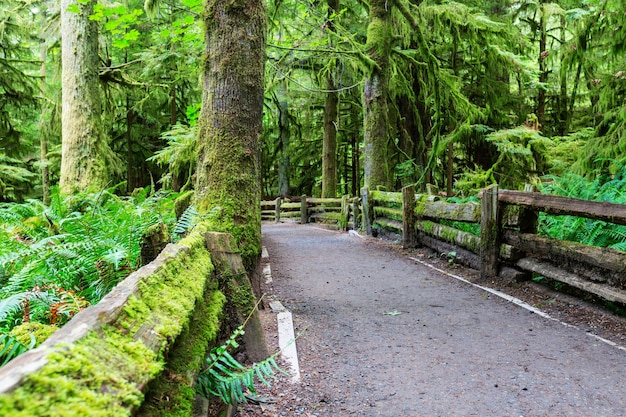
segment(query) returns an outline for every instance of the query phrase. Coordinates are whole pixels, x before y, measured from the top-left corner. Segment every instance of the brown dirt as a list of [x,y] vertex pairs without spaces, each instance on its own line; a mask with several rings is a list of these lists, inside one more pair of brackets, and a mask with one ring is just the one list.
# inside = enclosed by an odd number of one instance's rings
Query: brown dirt
[[[427,248],[402,250],[398,244],[376,239],[364,239],[308,226],[264,225],[264,244],[269,250],[273,284],[264,286],[266,302],[277,298],[293,313],[296,332],[302,332],[297,342],[302,376],[300,383],[292,384],[289,376],[279,375],[270,387],[258,386],[259,396],[272,401],[239,405],[236,415],[244,417],[279,416],[486,416],[626,416],[626,385],[622,376],[626,366],[626,352],[587,335],[591,333],[621,346],[626,345],[626,320],[593,302],[558,292],[534,282],[511,283],[498,279],[480,284],[519,298],[561,322],[545,319],[446,275],[418,265],[408,257],[413,257],[472,282],[478,282],[477,271],[452,263]],[[260,312],[268,345],[272,351],[278,350],[276,316],[267,308]]]

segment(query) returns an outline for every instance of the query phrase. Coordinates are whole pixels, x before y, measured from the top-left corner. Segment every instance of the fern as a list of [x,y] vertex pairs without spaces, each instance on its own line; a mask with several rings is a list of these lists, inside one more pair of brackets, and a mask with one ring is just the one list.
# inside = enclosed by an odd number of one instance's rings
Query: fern
[[181,215],[176,224],[174,228],[172,233],[175,240],[177,240],[181,237],[197,224],[199,219],[200,214],[194,207],[190,205]]
[[37,342],[34,336],[31,333],[31,342],[29,346],[25,346],[21,344],[18,340],[11,336],[7,334],[0,334],[0,367],[4,366],[7,363],[14,358],[31,349],[35,346]]
[[257,380],[269,386],[269,380],[276,376],[276,371],[284,373],[276,363],[275,358],[280,352],[276,353],[265,360],[248,367],[241,364],[228,352],[229,348],[234,349],[240,346],[235,339],[244,334],[243,325],[238,328],[224,344],[212,350],[206,361],[207,365],[197,378],[196,391],[207,399],[212,395],[221,399],[225,404],[247,403],[245,392],[246,389],[256,396],[255,381]]

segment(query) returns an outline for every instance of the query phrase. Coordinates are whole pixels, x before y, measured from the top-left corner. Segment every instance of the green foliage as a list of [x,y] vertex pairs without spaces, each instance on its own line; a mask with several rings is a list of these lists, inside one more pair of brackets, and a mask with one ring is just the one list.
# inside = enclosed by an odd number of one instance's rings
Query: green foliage
[[227,341],[219,347],[212,349],[206,361],[206,368],[202,370],[197,380],[196,389],[199,394],[207,398],[213,395],[221,399],[224,403],[234,405],[238,403],[247,403],[245,388],[256,396],[255,379],[270,386],[268,379],[275,378],[276,371],[283,372],[278,366],[275,359],[279,352],[260,362],[248,367],[241,364],[229,353],[228,349],[235,349],[240,346],[235,339],[244,334],[243,325],[236,329]]
[[98,301],[122,279],[139,266],[141,237],[147,228],[160,222],[172,225],[173,219],[171,196],[162,193],[147,198],[139,192],[134,198],[123,199],[106,190],[95,194],[85,194],[63,198],[54,189],[50,206],[46,207],[41,202],[33,200],[20,204],[0,204],[0,232],[4,237],[3,244],[0,248],[0,327],[10,328],[19,323],[32,320],[44,323],[62,324],[83,308]]
[[[557,216],[541,214],[539,220],[539,232],[546,236],[564,240],[574,241],[593,246],[607,247],[626,252],[626,226],[617,225],[607,222],[571,216]],[[543,188],[542,192],[563,196],[583,199],[593,201],[603,201],[617,203],[626,203],[626,161],[612,161],[618,171],[613,175],[600,175],[592,180],[573,174],[568,174],[562,177],[552,177],[552,182],[547,183]]]
[[22,345],[16,338],[7,334],[0,334],[0,367],[3,366],[11,360],[16,357],[30,349],[31,349],[36,345],[36,341],[35,337],[31,334],[31,341],[30,345],[26,346]]

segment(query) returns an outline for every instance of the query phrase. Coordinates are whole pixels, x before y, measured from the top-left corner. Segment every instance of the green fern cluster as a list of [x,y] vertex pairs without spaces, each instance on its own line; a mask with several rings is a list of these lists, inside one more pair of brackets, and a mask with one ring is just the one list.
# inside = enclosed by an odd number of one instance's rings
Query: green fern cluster
[[[574,241],[594,246],[607,247],[626,252],[626,226],[617,225],[602,221],[570,216],[554,216],[542,214],[539,220],[539,232],[543,235],[563,240]],[[544,186],[542,191],[546,193],[594,201],[602,201],[626,204],[626,160],[624,161],[612,161],[616,169],[614,175],[599,175],[594,179],[590,179],[574,174],[568,174],[562,177],[553,177],[551,182]]]
[[6,334],[0,334],[0,367],[4,366],[7,363],[14,358],[32,348],[36,345],[36,341],[35,337],[31,334],[31,342],[29,346],[26,346],[21,343],[14,337],[10,335]]
[[150,196],[145,191],[130,198],[121,198],[109,190],[63,198],[56,189],[52,195],[50,207],[34,200],[19,204],[0,204],[0,211],[0,298],[0,331],[7,331],[22,322],[35,321],[60,325],[86,306],[97,302],[121,280],[140,265],[140,245],[143,232],[149,227],[160,222],[173,224],[172,198],[166,194]]

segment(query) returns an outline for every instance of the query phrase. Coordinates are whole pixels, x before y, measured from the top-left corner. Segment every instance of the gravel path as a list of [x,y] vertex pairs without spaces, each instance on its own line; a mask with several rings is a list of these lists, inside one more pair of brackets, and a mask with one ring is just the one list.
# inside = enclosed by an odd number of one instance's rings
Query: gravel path
[[[297,342],[302,378],[300,383],[292,385],[283,378],[265,393],[278,399],[278,403],[259,406],[247,405],[240,408],[240,416],[463,416],[626,416],[626,351],[591,337],[583,331],[540,316],[482,290],[419,264],[400,252],[374,240],[309,226],[278,224],[263,226],[263,242],[269,252],[273,281],[266,291],[292,312],[296,331],[304,331]],[[271,344],[275,337],[268,334]]]

